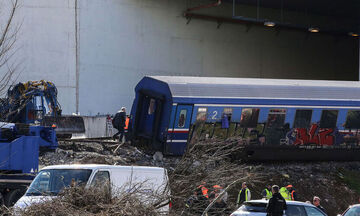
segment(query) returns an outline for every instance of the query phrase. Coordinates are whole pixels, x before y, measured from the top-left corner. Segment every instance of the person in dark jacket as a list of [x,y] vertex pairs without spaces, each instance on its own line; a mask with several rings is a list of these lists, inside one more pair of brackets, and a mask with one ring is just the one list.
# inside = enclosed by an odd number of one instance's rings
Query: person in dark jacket
[[286,202],[279,192],[279,186],[275,185],[273,185],[272,188],[272,197],[269,201],[266,208],[267,214],[267,216],[283,216],[283,213],[287,208]]
[[112,122],[113,123],[113,127],[117,129],[118,131],[114,136],[113,135],[114,141],[119,134],[119,142],[123,142],[122,141],[124,134],[125,130],[124,130],[126,119],[126,108],[124,107],[122,107],[121,110],[116,113],[114,118]]

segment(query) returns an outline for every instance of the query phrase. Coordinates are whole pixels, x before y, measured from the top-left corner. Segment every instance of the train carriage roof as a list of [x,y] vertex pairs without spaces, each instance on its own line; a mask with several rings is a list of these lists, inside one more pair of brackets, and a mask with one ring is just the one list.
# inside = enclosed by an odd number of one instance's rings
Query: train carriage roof
[[356,101],[360,100],[360,82],[356,81],[338,81],[298,80],[276,79],[235,78],[211,77],[170,76],[151,76],[143,78],[143,81],[150,82],[160,82],[167,85],[175,103],[177,98],[252,98],[275,99],[297,99],[320,100],[345,100]]

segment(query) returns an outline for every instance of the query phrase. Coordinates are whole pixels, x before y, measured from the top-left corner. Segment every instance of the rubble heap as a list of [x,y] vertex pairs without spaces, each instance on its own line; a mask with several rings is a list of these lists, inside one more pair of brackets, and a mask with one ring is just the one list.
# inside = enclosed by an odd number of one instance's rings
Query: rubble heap
[[[121,195],[117,197],[112,197],[111,191],[107,185],[103,186],[93,187],[86,189],[82,186],[78,186],[67,188],[54,198],[43,202],[36,203],[25,209],[17,209],[15,215],[38,216],[45,216],[49,215],[56,216],[73,216],[91,215],[95,216],[116,215],[126,216],[141,215],[146,215],[153,216],[158,215],[158,212],[151,203],[145,203],[138,199],[136,195],[137,191],[136,190],[126,193],[120,193]],[[14,215],[10,208],[7,213],[10,215]]]
[[[247,182],[252,194],[252,199],[260,199],[262,191],[267,184],[276,184],[280,186],[291,184],[295,187],[300,201],[311,201],[313,196],[319,196],[322,200],[321,205],[325,207],[329,216],[334,216],[342,212],[351,204],[358,203],[360,184],[357,188],[357,183],[360,178],[360,162],[312,162],[304,163],[300,162],[272,163],[244,163],[235,157],[241,150],[236,139],[226,140],[209,139],[190,144],[184,157],[174,157],[164,156],[160,153],[152,154],[146,154],[142,150],[128,144],[119,144],[110,140],[61,141],[58,149],[54,152],[44,153],[40,158],[41,166],[57,164],[88,163],[128,165],[158,166],[168,168],[173,202],[172,215],[187,214],[185,204],[187,200],[193,193],[199,185],[206,182],[210,194],[212,185],[220,185],[228,191],[227,209],[215,210],[219,214],[226,215],[236,209],[235,202],[243,181]],[[214,212],[210,207],[209,213]],[[206,210],[201,208],[200,212]]]
[[121,165],[162,166],[168,167],[170,166],[174,166],[179,159],[166,158],[162,157],[159,161],[157,157],[155,161],[153,155],[146,154],[142,151],[128,143],[120,144],[111,140],[88,140],[75,140],[59,141],[59,147],[53,152],[46,152],[41,155],[39,159],[40,167],[59,164],[75,164],[77,163],[82,164],[91,163],[98,164]]

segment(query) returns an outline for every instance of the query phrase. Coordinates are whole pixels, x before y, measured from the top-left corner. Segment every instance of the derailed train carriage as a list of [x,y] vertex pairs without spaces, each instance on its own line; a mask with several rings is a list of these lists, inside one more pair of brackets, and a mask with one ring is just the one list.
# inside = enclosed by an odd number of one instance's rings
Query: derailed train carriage
[[132,105],[130,131],[133,142],[140,142],[150,148],[171,155],[183,155],[191,139],[195,137],[202,139],[214,138],[223,139],[235,136],[243,140],[238,144],[243,146],[242,158],[248,160],[359,160],[360,146],[360,83],[348,81],[324,81],[290,80],[232,78],[165,76],[146,76],[138,83],[135,89],[136,96]]

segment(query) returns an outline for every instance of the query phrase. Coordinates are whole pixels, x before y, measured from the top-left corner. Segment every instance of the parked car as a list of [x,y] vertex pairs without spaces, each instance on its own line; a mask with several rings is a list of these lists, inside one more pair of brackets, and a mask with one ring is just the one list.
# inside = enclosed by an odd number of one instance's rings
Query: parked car
[[[168,186],[168,178],[166,169],[158,167],[132,166],[99,165],[93,165],[81,164],[83,165],[57,165],[44,167],[37,175],[31,184],[23,197],[18,200],[14,207],[17,208],[25,208],[29,205],[47,200],[57,196],[65,187],[70,187],[75,181],[78,185],[83,184],[86,188],[99,183],[105,184],[108,183],[111,187],[112,196],[116,196],[120,192],[128,191],[136,185],[141,184],[141,191],[154,191],[164,193],[161,195],[171,195]],[[169,205],[166,205],[158,211],[165,212],[169,212]]]
[[[287,205],[287,209],[285,212],[284,216],[327,216],[327,214],[326,214],[316,207],[314,205],[302,202],[296,201],[286,201]],[[264,199],[260,200],[254,200],[248,201],[242,204],[236,211],[231,214],[231,216],[266,216],[266,206],[268,202],[268,200]]]
[[349,208],[348,209],[344,211],[344,213],[340,215],[339,213],[338,216],[360,216],[360,204],[356,204],[356,205],[349,206]]

